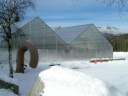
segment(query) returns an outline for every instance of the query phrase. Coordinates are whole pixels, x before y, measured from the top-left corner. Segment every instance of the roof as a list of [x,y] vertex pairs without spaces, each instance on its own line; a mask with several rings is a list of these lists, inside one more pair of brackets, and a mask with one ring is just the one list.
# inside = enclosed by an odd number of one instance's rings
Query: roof
[[12,29],[14,33],[18,28],[20,29],[21,28],[33,20],[37,18],[40,18],[38,17],[30,19],[29,19],[17,22],[12,25]]
[[21,28],[28,23],[37,18],[39,17],[37,17],[35,18],[29,19],[17,22],[14,24],[19,28]]
[[57,36],[61,36],[59,37],[62,38],[65,42],[66,43],[70,44],[74,39],[78,37],[81,33],[86,31],[92,24],[88,24],[84,25],[74,26],[70,27],[58,28],[53,31],[57,32],[55,33],[59,35]]

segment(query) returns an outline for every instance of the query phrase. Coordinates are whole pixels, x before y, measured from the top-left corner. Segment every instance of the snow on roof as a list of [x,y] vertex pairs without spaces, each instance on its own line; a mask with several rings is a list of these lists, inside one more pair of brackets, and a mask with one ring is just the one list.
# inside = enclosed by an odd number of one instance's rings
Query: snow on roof
[[39,75],[40,80],[45,84],[44,86],[43,92],[41,92],[41,95],[44,96],[124,96],[121,92],[111,85],[97,78],[80,72],[72,70],[72,69],[67,68],[58,66],[53,66],[55,67],[51,67],[51,68],[41,72]]
[[83,32],[87,29],[89,29],[87,28],[93,24],[85,24],[87,25],[83,25],[68,27],[62,28],[58,28],[54,30],[65,42],[69,44],[77,37]]

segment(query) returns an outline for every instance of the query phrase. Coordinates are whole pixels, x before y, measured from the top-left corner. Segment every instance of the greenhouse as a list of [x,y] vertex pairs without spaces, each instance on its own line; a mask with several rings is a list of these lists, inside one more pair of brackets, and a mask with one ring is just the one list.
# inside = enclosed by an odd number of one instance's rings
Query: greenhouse
[[99,31],[95,26],[94,24],[87,24],[85,25],[75,26],[63,28],[58,28],[55,30],[56,34],[58,34],[59,37],[63,39],[67,46],[67,49],[68,53],[67,53],[69,57],[68,58],[86,59],[95,58],[112,58],[113,56],[113,49],[111,45],[108,41]]
[[25,35],[24,38],[25,39],[31,40],[36,45],[38,49],[55,49],[56,47],[56,42],[57,40],[59,44],[62,43],[60,44],[64,43],[54,32],[48,25],[44,23],[41,19],[37,17],[38,18],[31,19],[33,20],[27,20],[20,22],[19,22],[15,24],[19,30],[20,28],[21,30],[24,34]]
[[24,38],[21,39],[24,40],[31,40],[37,47],[39,49],[40,57],[43,60],[50,60],[54,61],[61,60],[59,61],[66,60],[82,60],[94,58],[109,58],[113,57],[113,49],[111,45],[107,40],[99,31],[93,24],[89,24],[77,26],[67,27],[63,28],[59,27],[54,30],[53,30],[44,22],[39,18],[38,17],[30,20],[28,20],[23,21],[15,24],[17,26],[16,28],[20,29],[24,34]]

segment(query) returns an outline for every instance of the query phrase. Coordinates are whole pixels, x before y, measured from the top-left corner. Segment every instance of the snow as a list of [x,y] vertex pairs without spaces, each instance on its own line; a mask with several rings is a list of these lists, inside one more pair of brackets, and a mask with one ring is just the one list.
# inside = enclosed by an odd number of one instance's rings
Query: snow
[[16,79],[8,77],[8,76],[1,74],[0,75],[0,79],[5,81],[8,82],[17,84],[18,81]]
[[12,92],[12,91],[4,89],[0,89],[0,96],[19,96],[15,94]]
[[121,29],[116,28],[116,27],[107,26],[103,26],[101,27],[97,27],[100,32],[105,33],[113,34],[113,35],[126,34],[127,32]]
[[42,71],[39,75],[39,76],[44,83],[45,85],[44,91],[42,92],[42,96],[123,96],[117,89],[101,80],[98,79],[92,76],[79,72],[72,70],[68,68],[60,67],[56,66],[44,71]]
[[[86,96],[124,96],[128,96],[128,82],[127,84],[128,78],[128,63],[127,65],[128,59],[128,52],[114,52],[114,59],[115,57],[122,58],[126,58],[126,60],[115,61],[103,62],[101,63],[99,62],[95,64],[88,61],[79,61],[63,62],[57,61],[59,62],[39,62],[38,68],[34,69],[30,68],[29,66],[25,69],[25,73],[15,73],[14,71],[14,79],[10,79],[8,76],[8,66],[7,62],[1,62],[0,67],[0,79],[4,79],[6,81],[15,83],[19,85],[20,89],[20,96],[27,96],[31,88],[36,80],[37,80],[38,76],[40,76],[44,79],[42,79],[45,83],[44,94],[41,96],[58,96],[56,95],[50,94],[55,92],[60,96],[85,96],[85,95],[82,94],[87,94]],[[12,96],[10,95],[3,95],[3,93],[9,94],[13,93],[7,90],[1,89],[0,90],[0,96]],[[52,66],[54,67],[48,66],[51,64],[60,64],[60,66]],[[15,70],[16,65],[14,61],[14,69]],[[3,58],[2,59],[2,61],[6,61]],[[59,90],[62,89],[64,90]],[[16,95],[11,95],[14,96]]]

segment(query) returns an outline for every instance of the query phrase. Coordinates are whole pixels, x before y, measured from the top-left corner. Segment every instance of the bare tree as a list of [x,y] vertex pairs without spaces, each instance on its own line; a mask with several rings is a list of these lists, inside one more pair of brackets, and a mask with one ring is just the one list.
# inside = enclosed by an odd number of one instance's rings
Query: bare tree
[[103,0],[105,4],[106,2],[108,6],[111,6],[115,4],[117,7],[119,12],[122,12],[126,5],[128,0]]
[[12,26],[15,22],[15,21],[17,14],[19,18],[23,17],[27,8],[32,7],[34,7],[35,6],[32,0],[0,0],[0,24],[2,28],[2,36],[6,42],[8,46],[8,50],[9,54],[8,58],[9,62],[9,75],[12,79],[13,77],[13,73],[12,58],[12,33],[13,29],[12,31]]

